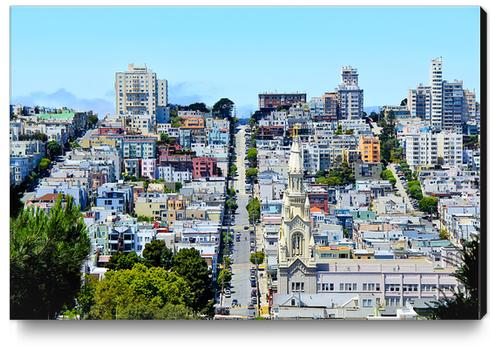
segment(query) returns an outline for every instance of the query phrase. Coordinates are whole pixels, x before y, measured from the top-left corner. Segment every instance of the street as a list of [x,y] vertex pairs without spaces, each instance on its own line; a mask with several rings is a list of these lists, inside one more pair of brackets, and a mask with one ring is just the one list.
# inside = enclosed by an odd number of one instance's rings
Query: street
[[[232,258],[233,262],[232,266],[231,297],[223,299],[223,306],[230,307],[230,315],[238,315],[246,317],[250,315],[253,311],[247,309],[251,299],[250,269],[252,265],[249,260],[250,256],[250,230],[244,230],[243,226],[248,226],[248,213],[245,206],[248,204],[249,197],[245,192],[245,170],[244,161],[246,152],[244,127],[241,127],[236,136],[236,149],[237,159],[236,163],[238,174],[237,179],[233,181],[234,188],[237,192],[237,202],[238,206],[235,216],[235,226],[230,227],[234,230],[234,242]],[[234,298],[238,301],[238,307],[231,307],[231,303]],[[237,234],[241,234],[240,241],[237,241]]]
[[398,191],[403,198],[407,205],[407,212],[409,213],[414,212],[414,209],[411,200],[408,195],[406,190],[402,183],[402,182],[396,172],[395,164],[392,163],[388,165],[388,167],[395,177],[396,178],[396,182],[395,186]]

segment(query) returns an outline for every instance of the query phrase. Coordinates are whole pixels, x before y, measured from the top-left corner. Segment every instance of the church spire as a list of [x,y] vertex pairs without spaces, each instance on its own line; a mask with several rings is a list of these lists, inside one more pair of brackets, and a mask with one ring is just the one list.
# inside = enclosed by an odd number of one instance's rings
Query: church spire
[[293,142],[291,147],[288,170],[290,174],[303,174],[303,163],[301,150],[298,133],[297,135],[298,127],[293,128]]

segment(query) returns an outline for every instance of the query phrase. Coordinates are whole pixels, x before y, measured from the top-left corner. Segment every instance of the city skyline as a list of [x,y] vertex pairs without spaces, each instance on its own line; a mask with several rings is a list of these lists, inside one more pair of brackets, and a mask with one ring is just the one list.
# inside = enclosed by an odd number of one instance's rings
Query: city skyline
[[[201,101],[211,105],[224,95],[236,102],[239,116],[244,117],[257,108],[257,94],[266,91],[290,92],[305,91],[309,99],[335,89],[340,82],[340,68],[347,64],[359,70],[359,86],[364,90],[366,107],[398,103],[406,96],[408,89],[429,81],[428,61],[438,56],[444,56],[444,80],[463,80],[466,88],[474,90],[479,101],[479,7],[352,8],[338,7],[278,8],[234,7],[191,8],[161,7],[156,8],[100,7],[53,7],[47,8],[13,7],[11,11],[11,102],[92,109],[100,114],[115,111],[114,77],[116,72],[124,71],[129,63],[147,66],[168,82],[169,103],[185,104]],[[139,26],[120,26],[122,22],[136,19]],[[350,16],[351,24],[345,27],[342,14]],[[441,33],[440,40],[430,40],[430,35]],[[223,45],[228,46],[229,56],[222,53]],[[32,52],[37,52],[36,64],[32,64]],[[425,22],[424,27],[409,24]],[[339,27],[342,35],[334,34]],[[365,37],[377,37],[372,42]],[[224,25],[232,30],[222,30]],[[249,23],[261,24],[252,27]]]

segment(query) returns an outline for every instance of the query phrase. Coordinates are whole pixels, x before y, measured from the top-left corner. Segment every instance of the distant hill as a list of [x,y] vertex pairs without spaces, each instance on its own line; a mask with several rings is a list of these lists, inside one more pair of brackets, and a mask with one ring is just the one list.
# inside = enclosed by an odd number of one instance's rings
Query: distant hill
[[372,112],[374,112],[379,113],[381,109],[381,106],[364,106],[364,113],[365,111],[368,115]]

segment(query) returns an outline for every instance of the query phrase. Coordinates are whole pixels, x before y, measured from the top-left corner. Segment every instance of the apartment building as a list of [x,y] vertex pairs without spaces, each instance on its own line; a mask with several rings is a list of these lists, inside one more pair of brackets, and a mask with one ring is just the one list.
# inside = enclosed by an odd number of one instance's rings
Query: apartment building
[[403,134],[398,136],[404,144],[405,153],[407,162],[411,168],[422,167],[428,167],[436,165],[443,165],[455,167],[462,165],[463,150],[462,135],[454,133],[442,132],[437,134],[430,132],[421,132],[417,133],[411,133]]
[[139,67],[129,63],[127,72],[116,72],[115,79],[116,107],[116,115],[122,115],[126,114],[141,115],[149,114],[155,117],[160,108],[166,107],[168,98],[167,81],[164,79],[157,79],[157,75],[145,66]]
[[357,69],[350,66],[344,66],[341,70],[341,83],[338,87],[337,90],[339,110],[339,118],[344,119],[361,118],[363,111],[363,90],[358,87],[358,73]]
[[438,57],[431,61],[430,80],[431,94],[430,123],[434,130],[442,130],[443,105],[443,89],[442,66],[442,57]]
[[379,163],[381,159],[380,148],[380,142],[378,138],[374,136],[369,137],[367,136],[360,136],[359,143],[359,149],[362,161],[366,163]]
[[415,118],[415,117],[419,118],[423,120],[430,120],[431,91],[431,87],[420,84],[416,89],[410,89],[408,94],[407,103],[407,107],[411,117]]
[[259,110],[268,110],[270,111],[275,110],[281,106],[291,106],[297,103],[307,103],[307,93],[271,93],[265,92],[267,93],[262,93],[258,95],[259,101]]

